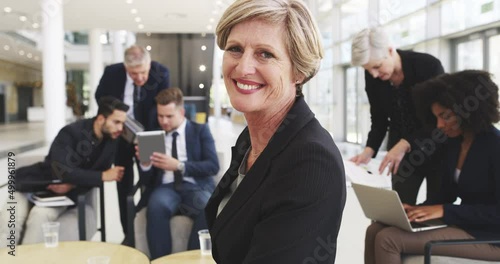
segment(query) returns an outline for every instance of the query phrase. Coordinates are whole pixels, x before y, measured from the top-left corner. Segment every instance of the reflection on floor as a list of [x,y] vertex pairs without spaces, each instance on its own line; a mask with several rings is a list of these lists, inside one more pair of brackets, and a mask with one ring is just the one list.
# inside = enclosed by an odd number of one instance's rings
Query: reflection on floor
[[[337,260],[336,263],[363,263],[364,233],[370,221],[364,217],[358,202],[353,191],[348,184],[346,204],[341,228],[338,240]],[[18,123],[20,124],[0,125],[0,136],[2,139],[2,143],[0,147],[0,154],[11,151],[19,156],[35,154],[46,154],[48,151],[48,146],[39,147],[43,144],[44,136],[43,123]],[[224,158],[225,168],[228,168],[230,157],[230,150],[243,127],[242,125],[234,124],[228,119],[224,118],[216,119],[210,117],[209,124],[216,143],[217,151],[224,152]],[[107,241],[113,243],[120,243],[123,239],[123,234],[121,228],[117,203],[116,187],[114,183],[105,183],[105,189]],[[344,157],[351,157],[360,150],[360,146],[346,143],[338,143],[340,149]],[[7,158],[0,156],[0,174],[3,175],[7,170]],[[5,187],[0,189],[0,203],[3,204],[6,200],[7,191]],[[0,177],[0,185],[6,183],[8,177]],[[92,240],[99,240],[100,236],[97,233]]]

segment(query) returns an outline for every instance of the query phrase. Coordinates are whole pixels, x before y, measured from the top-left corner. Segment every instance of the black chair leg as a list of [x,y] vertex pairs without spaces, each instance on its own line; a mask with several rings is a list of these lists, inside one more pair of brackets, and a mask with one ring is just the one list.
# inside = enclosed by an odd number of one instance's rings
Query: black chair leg
[[77,202],[78,202],[77,206],[78,214],[78,224],[79,240],[81,241],[85,241],[86,239],[86,223],[85,219],[86,219],[85,215],[86,199],[86,194],[79,194],[77,198]]
[[99,188],[100,210],[100,227],[101,237],[101,241],[104,242],[106,241],[106,235],[105,216],[105,208],[104,189],[104,184],[103,186]]

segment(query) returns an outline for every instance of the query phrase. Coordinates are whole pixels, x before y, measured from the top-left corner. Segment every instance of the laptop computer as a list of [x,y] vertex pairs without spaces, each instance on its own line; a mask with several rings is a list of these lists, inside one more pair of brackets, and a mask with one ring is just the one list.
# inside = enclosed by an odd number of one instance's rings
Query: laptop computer
[[389,225],[398,227],[409,232],[416,232],[446,227],[447,225],[439,219],[435,219],[418,223],[409,221],[402,204],[396,191],[378,188],[360,184],[352,183],[352,185],[364,213],[367,218]]

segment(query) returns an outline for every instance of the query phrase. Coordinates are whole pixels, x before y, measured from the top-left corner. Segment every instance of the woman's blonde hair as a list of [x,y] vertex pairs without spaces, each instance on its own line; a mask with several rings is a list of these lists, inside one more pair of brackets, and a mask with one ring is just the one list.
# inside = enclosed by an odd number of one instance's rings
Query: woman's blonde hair
[[367,64],[371,60],[380,60],[388,56],[388,50],[391,45],[387,33],[383,29],[379,27],[369,28],[363,30],[359,32],[354,36],[352,41],[351,60],[352,65],[357,66],[361,66]]
[[292,62],[293,73],[296,78],[304,77],[304,80],[296,85],[297,89],[297,95],[302,95],[302,86],[318,72],[320,66],[320,62],[323,57],[323,50],[321,42],[321,36],[309,10],[301,0],[237,0],[224,12],[216,28],[217,43],[219,47],[224,50],[227,42],[228,37],[233,27],[238,24],[253,19],[264,21],[271,24],[276,24],[283,23],[285,27],[285,44]]

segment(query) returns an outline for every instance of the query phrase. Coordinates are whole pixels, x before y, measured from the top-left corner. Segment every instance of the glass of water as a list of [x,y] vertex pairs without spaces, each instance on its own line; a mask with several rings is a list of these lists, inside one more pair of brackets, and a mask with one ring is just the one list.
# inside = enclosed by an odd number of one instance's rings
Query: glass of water
[[211,255],[211,251],[212,247],[210,234],[207,228],[202,230],[199,230],[198,233],[199,237],[201,254],[204,255]]
[[42,228],[44,237],[45,247],[51,248],[59,246],[58,245],[58,236],[60,224],[59,222],[47,222],[42,224]]

